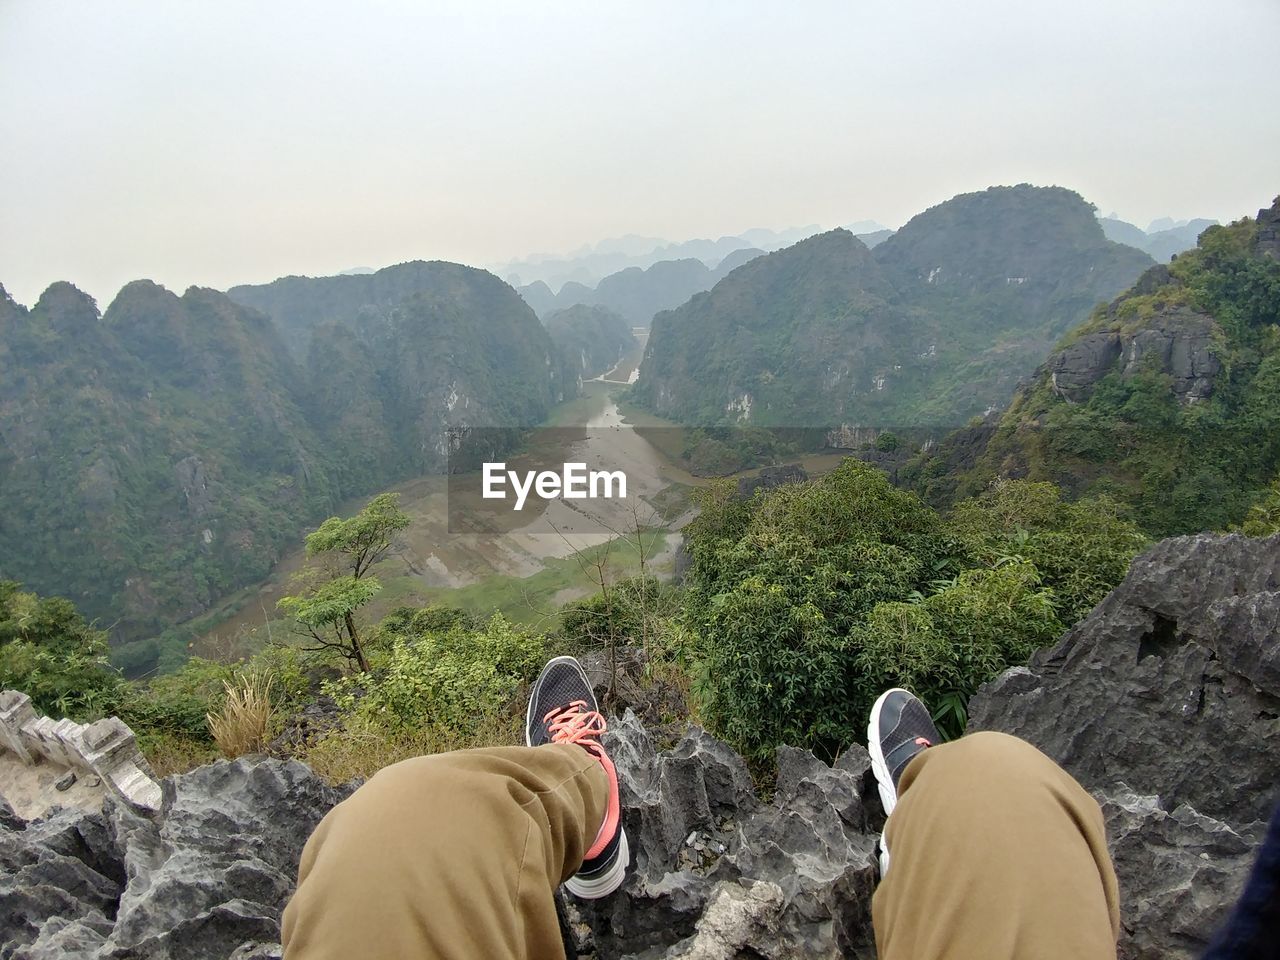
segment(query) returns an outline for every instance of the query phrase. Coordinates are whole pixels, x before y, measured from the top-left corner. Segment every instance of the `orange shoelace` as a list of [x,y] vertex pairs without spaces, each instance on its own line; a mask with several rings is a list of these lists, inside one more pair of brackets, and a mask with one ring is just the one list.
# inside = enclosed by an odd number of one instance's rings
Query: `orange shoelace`
[[588,711],[586,702],[578,700],[565,707],[559,707],[547,713],[543,719],[547,725],[550,741],[558,743],[574,743],[590,748],[583,740],[592,740],[594,746],[599,746],[598,739],[607,729],[606,721],[598,711]]
[[620,801],[616,769],[599,741],[600,736],[607,731],[606,721],[598,711],[588,710],[586,701],[576,701],[565,707],[559,707],[548,712],[543,719],[547,727],[551,742],[577,745],[585,749],[600,762],[608,777],[609,791],[604,819],[595,840],[586,852],[584,859],[591,860],[603,852],[618,830],[620,821]]

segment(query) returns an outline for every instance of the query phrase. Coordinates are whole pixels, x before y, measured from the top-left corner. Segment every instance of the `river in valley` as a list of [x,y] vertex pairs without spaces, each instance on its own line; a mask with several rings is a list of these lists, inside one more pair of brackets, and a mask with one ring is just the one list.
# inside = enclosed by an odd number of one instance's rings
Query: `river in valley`
[[[655,428],[680,429],[648,415],[621,413],[617,401],[632,368],[583,384],[583,395],[555,410],[546,427],[533,431],[525,449],[509,458],[507,468],[521,472],[577,462],[592,470],[624,471],[629,492],[626,500],[554,500],[528,503],[521,513],[508,510],[500,517],[500,532],[460,532],[469,509],[485,510],[492,520],[495,507],[479,503],[480,475],[426,476],[392,487],[411,522],[394,551],[374,569],[384,589],[368,610],[371,619],[381,617],[397,606],[442,603],[482,611],[499,609],[512,619],[534,624],[552,621],[560,604],[596,591],[601,575],[611,580],[636,574],[642,566],[661,577],[671,575],[680,528],[696,513],[689,494],[711,481],[685,472],[641,433]],[[293,579],[306,563],[302,547],[282,559],[268,581],[238,593],[202,619],[191,652],[220,660],[246,655],[289,628],[276,611],[277,600],[299,589]],[[833,454],[802,458],[811,474],[831,469],[842,457]],[[343,506],[343,516],[359,511],[368,497]]]

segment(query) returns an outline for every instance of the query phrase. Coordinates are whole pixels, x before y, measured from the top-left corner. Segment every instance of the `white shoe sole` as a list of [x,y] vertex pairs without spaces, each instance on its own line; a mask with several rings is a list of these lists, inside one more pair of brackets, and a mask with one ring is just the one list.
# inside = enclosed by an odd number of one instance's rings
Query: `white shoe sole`
[[900,688],[894,688],[881,694],[872,708],[867,730],[868,751],[872,762],[872,769],[876,779],[881,800],[886,816],[892,813],[897,801],[896,789],[881,746],[881,733],[879,724],[882,705],[889,695],[896,692],[910,693]]
[[630,859],[629,843],[624,829],[619,826],[620,837],[618,850],[614,862],[606,872],[590,880],[584,880],[574,876],[565,881],[564,886],[568,892],[581,899],[598,899],[610,895],[622,885]]

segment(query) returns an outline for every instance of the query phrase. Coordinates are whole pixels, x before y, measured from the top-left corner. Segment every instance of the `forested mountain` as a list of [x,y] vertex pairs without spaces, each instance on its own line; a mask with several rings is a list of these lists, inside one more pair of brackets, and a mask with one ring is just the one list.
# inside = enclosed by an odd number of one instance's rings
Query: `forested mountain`
[[1071,331],[993,425],[960,430],[919,461],[911,472],[914,482],[938,501],[974,494],[998,476],[1054,480],[1072,494],[1107,493],[1124,503],[1150,532],[1161,535],[1224,527],[1240,521],[1269,485],[1280,480],[1280,199],[1269,209],[1225,227],[1213,226],[1202,233],[1198,247],[1146,272],[1133,287]]
[[630,324],[618,314],[604,307],[578,305],[550,314],[544,321],[553,341],[567,359],[569,371],[579,379],[591,379],[613,370],[626,350],[633,348],[636,343]]
[[192,288],[180,297],[146,280],[128,284],[101,316],[93,300],[66,282],[52,285],[30,311],[0,295],[0,579],[16,579],[43,593],[63,595],[126,638],[198,613],[236,587],[260,579],[303,528],[344,500],[410,475],[443,469],[450,447],[449,428],[482,425],[517,427],[536,424],[575,382],[547,332],[511,288],[486,272],[449,264],[408,264],[372,275],[282,281],[241,295],[269,304],[282,325],[214,290]]
[[1003,403],[1063,333],[1095,305],[1127,287],[1152,262],[1144,253],[1106,240],[1090,206],[1070,190],[1019,185],[959,196],[922,213],[872,250],[846,230],[831,231],[749,263],[684,306],[656,316],[634,398],[656,412],[689,423],[846,427],[956,424]]
[[765,253],[761,249],[747,248],[733,251],[712,270],[701,260],[690,258],[658,262],[646,268],[630,267],[606,277],[594,288],[575,281],[566,282],[557,294],[541,281],[520,288],[519,293],[545,319],[551,312],[580,304],[602,306],[623,316],[631,325],[647,327],[656,313],[679,306],[696,293],[708,290],[736,268]]

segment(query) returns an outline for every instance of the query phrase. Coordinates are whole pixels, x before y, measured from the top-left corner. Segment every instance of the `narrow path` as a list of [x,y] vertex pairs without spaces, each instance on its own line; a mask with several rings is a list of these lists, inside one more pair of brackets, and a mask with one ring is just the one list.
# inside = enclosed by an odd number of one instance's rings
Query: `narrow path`
[[[100,810],[106,790],[99,778],[83,773],[78,773],[76,782],[66,791],[56,791],[54,783],[67,773],[67,769],[42,762],[29,766],[7,751],[0,751],[0,795],[6,800],[17,815],[27,820],[32,820],[59,806],[95,811]],[[94,779],[99,782],[93,786],[89,785]]]

